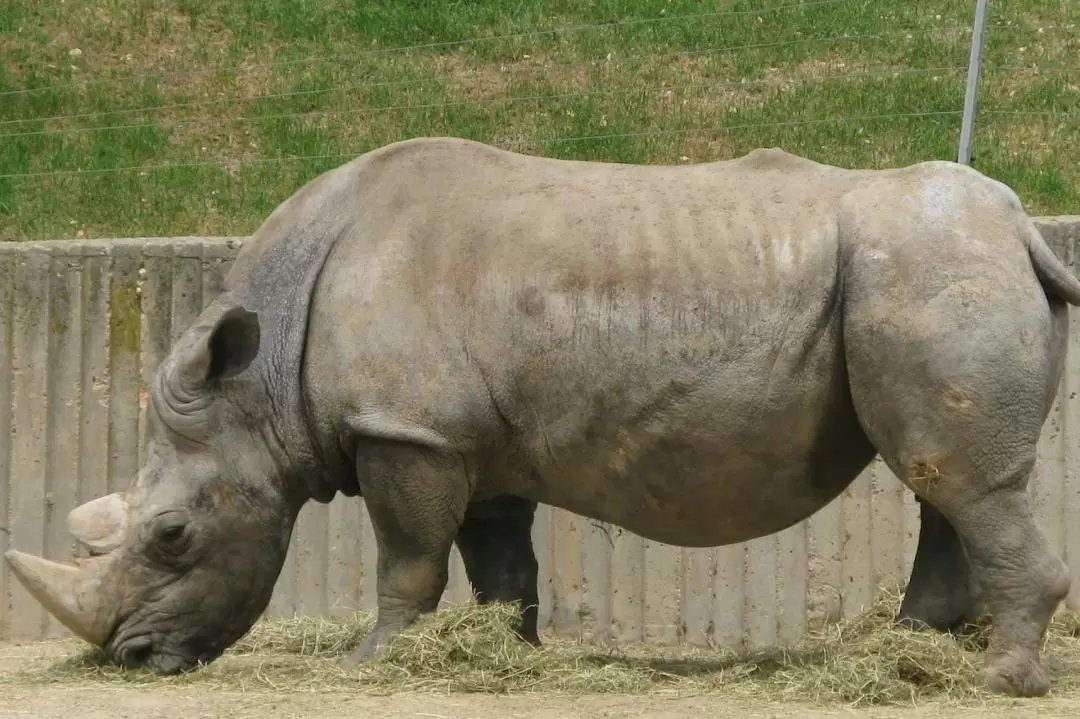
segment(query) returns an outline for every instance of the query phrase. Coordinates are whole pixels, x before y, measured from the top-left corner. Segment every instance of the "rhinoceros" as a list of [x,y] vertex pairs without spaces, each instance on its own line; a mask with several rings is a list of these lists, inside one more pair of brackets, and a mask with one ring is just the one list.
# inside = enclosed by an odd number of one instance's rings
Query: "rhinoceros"
[[119,664],[171,674],[213,661],[250,628],[268,605],[301,505],[362,495],[377,538],[377,623],[348,663],[380,658],[395,635],[438,605],[455,543],[479,601],[519,602],[521,640],[537,643],[537,567],[529,531],[538,502],[614,525],[652,540],[689,547],[721,546],[775,533],[809,517],[840,494],[877,455],[921,502],[921,538],[899,621],[946,630],[986,605],[995,625],[983,672],[988,689],[1016,696],[1044,695],[1050,686],[1038,652],[1048,622],[1070,587],[1070,572],[1041,533],[1026,492],[1039,436],[1063,372],[1069,304],[1080,305],[1080,283],[1050,250],[1012,189],[968,167],[940,160],[883,170],[843,169],[767,148],[730,160],[678,166],[648,166],[533,157],[458,138],[417,138],[375,149],[315,178],[276,208],[239,252],[222,291],[181,336],[148,383],[146,460],[127,491],[99,498],[72,511],[68,527],[91,555],[66,564],[11,550],[5,555],[17,578],[57,619]]

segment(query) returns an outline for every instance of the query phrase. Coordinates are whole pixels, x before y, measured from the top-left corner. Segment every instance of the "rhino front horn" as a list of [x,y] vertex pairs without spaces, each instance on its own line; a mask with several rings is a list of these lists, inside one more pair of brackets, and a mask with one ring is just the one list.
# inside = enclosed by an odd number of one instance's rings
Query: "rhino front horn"
[[126,531],[129,506],[124,494],[117,492],[99,498],[83,504],[71,511],[68,516],[67,521],[69,531],[78,542],[89,550],[91,554],[106,554],[117,548],[122,542]]
[[78,636],[96,646],[102,646],[108,637],[110,625],[109,617],[102,604],[101,584],[102,560],[95,559],[79,567],[61,564],[10,549],[5,554],[5,559],[22,585],[59,621]]

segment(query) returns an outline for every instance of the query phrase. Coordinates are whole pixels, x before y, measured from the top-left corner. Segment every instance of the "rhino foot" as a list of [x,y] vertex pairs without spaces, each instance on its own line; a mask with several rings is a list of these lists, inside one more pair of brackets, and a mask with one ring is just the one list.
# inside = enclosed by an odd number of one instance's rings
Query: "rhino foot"
[[354,668],[364,663],[375,661],[385,658],[389,651],[390,644],[397,630],[390,627],[375,627],[362,644],[340,662],[344,668]]
[[988,657],[983,673],[984,683],[990,691],[1014,697],[1040,697],[1049,693],[1050,683],[1037,657],[1022,650],[1013,650],[1000,655]]

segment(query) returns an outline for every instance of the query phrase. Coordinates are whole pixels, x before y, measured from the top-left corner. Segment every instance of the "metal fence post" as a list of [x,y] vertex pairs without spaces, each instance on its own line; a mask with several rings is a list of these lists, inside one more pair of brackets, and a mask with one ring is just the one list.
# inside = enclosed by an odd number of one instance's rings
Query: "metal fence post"
[[967,165],[971,165],[971,153],[978,86],[980,75],[982,55],[989,0],[976,0],[976,5],[967,79],[957,162]]

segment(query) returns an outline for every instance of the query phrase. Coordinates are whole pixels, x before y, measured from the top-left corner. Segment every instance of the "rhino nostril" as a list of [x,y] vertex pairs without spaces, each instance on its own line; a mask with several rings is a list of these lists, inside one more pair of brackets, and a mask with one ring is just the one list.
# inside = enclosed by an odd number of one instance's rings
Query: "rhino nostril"
[[122,665],[126,668],[137,668],[146,664],[152,656],[153,645],[151,640],[147,637],[143,637],[132,640],[124,645],[121,650],[119,658]]

